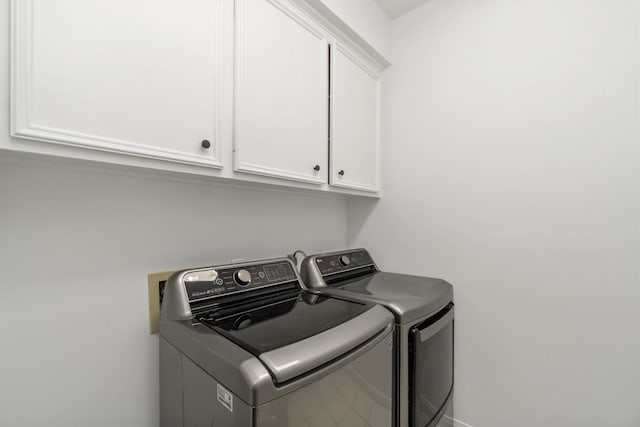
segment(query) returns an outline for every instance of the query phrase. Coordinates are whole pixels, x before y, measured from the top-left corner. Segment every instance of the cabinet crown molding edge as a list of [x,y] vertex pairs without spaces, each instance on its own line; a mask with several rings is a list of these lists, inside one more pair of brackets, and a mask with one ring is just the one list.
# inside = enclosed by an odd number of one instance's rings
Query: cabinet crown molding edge
[[385,69],[391,65],[391,62],[380,53],[368,42],[354,30],[320,0],[290,0],[302,8],[314,18],[335,38],[368,60],[378,73],[382,73]]

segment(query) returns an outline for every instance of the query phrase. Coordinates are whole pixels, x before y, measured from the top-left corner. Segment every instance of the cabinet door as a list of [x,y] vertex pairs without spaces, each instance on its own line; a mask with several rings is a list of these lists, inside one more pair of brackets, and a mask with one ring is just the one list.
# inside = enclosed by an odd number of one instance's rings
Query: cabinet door
[[13,75],[12,132],[14,136],[207,166],[221,167],[220,154],[222,99],[222,0],[13,0]]
[[367,64],[365,60],[345,46],[339,43],[333,43],[332,59],[331,130],[331,160],[330,183],[335,186],[367,191],[380,191],[380,172],[379,98],[380,86],[380,77],[374,68]]
[[328,45],[326,37],[316,24],[290,1],[270,0],[235,0],[236,27],[235,100],[235,170],[313,183],[325,183],[327,174],[328,104]]

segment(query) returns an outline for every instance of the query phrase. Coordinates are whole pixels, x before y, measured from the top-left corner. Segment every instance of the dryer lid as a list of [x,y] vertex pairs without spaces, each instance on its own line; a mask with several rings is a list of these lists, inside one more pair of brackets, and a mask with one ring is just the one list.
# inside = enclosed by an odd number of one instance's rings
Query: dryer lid
[[453,287],[447,282],[441,279],[403,274],[381,272],[377,272],[363,277],[348,280],[336,283],[324,289],[330,294],[347,298],[381,304],[390,309],[396,317],[398,323],[405,324],[432,314],[453,300]]
[[322,293],[357,301],[381,304],[393,312],[398,324],[406,324],[433,314],[453,300],[453,287],[447,282],[441,279],[404,274],[380,272],[366,249],[353,249],[342,251],[307,256],[302,262],[301,273],[306,287],[318,289]]
[[223,317],[216,317],[216,313],[199,317],[200,321],[259,358],[269,370],[277,383],[285,382],[316,368],[339,357],[367,341],[385,329],[393,320],[392,316],[384,309],[365,303],[352,302],[306,292],[294,292],[287,295],[280,295],[276,301],[262,301],[254,307],[249,305]]

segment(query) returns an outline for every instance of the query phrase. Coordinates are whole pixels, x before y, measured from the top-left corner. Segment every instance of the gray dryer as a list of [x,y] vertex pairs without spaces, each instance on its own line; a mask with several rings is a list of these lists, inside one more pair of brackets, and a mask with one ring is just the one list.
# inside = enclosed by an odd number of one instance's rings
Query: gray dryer
[[454,378],[453,373],[454,341],[454,319],[453,286],[441,279],[380,271],[366,249],[355,249],[309,256],[301,264],[301,274],[306,286],[327,295],[362,302],[381,304],[393,313],[395,318],[394,425],[398,427],[421,427],[444,426],[452,423]]

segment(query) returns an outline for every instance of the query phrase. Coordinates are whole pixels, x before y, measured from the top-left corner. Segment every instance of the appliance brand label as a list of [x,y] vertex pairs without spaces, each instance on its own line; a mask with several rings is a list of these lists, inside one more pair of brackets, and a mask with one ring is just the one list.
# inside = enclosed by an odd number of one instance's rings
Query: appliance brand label
[[229,391],[219,384],[217,384],[217,400],[230,411],[233,412],[233,395]]

